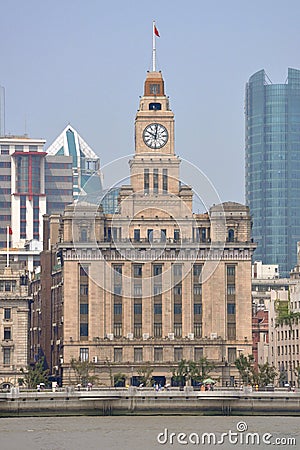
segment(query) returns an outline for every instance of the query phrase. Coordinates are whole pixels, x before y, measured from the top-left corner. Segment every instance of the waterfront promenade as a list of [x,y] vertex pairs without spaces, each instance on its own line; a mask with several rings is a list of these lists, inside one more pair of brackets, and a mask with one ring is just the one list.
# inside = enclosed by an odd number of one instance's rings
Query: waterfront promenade
[[151,389],[131,387],[127,389],[117,388],[106,388],[78,391],[71,388],[66,388],[57,392],[47,391],[38,392],[32,391],[20,391],[14,388],[9,392],[0,392],[0,417],[17,416],[44,415],[152,415],[162,414],[225,415],[300,415],[300,392],[277,391],[273,392],[252,392],[247,388],[242,391],[236,390],[195,391],[188,387],[181,391],[176,389],[158,391]]

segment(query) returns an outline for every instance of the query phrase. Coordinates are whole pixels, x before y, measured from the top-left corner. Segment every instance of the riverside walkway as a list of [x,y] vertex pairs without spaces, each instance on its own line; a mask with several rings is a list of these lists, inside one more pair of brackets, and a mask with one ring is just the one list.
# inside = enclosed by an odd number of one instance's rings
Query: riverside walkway
[[235,390],[195,391],[190,387],[186,387],[182,390],[174,389],[157,391],[153,389],[129,387],[128,389],[122,388],[104,388],[78,391],[72,388],[65,388],[55,392],[45,390],[40,392],[20,390],[12,388],[10,392],[0,392],[0,416],[31,415],[121,415],[165,414],[222,415],[300,415],[300,392],[277,391],[273,392],[252,391],[248,387],[241,391]]

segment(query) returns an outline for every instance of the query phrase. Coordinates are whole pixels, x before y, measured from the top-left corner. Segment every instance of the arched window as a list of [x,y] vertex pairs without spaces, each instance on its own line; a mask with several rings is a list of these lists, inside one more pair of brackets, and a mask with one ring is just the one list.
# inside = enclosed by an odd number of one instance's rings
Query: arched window
[[233,229],[229,229],[228,232],[228,242],[234,242],[234,231]]

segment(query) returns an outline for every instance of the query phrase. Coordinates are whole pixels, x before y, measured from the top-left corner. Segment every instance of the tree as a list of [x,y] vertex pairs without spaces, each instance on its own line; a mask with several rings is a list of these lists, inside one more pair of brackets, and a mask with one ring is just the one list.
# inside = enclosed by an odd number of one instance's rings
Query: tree
[[189,362],[184,359],[181,359],[178,363],[177,367],[173,369],[172,373],[173,379],[176,385],[180,386],[184,386],[186,382],[189,371]]
[[267,361],[266,363],[258,365],[258,378],[256,383],[260,386],[265,386],[269,384],[273,384],[276,376],[277,376],[277,372],[274,366],[270,365]]
[[239,358],[236,359],[235,364],[238,370],[243,383],[255,385],[258,385],[262,387],[266,386],[268,384],[274,383],[275,378],[277,374],[275,367],[271,365],[267,362],[263,364],[259,364],[256,368],[254,364],[254,359],[253,355],[244,356],[242,353]]
[[172,373],[173,375],[173,379],[179,386],[184,386],[186,382],[191,379],[197,383],[201,383],[208,377],[211,372],[215,367],[214,363],[210,362],[206,357],[202,357],[199,361],[187,360],[183,359],[178,362],[178,367],[174,368]]
[[250,355],[246,356],[242,354],[235,361],[235,365],[237,368],[239,372],[242,382],[248,384],[253,384],[254,363],[254,359],[253,355]]
[[76,380],[77,384],[81,384],[85,386],[89,383],[90,383],[94,384],[98,377],[95,374],[91,375],[90,372],[95,369],[94,368],[94,364],[88,361],[81,361],[79,357],[79,359],[72,358],[70,363],[72,368],[75,373]]
[[46,386],[48,381],[49,369],[44,369],[44,365],[45,361],[44,357],[42,357],[33,365],[29,365],[26,371],[22,368],[23,369],[19,369],[24,376],[23,380],[27,388],[31,389],[36,388],[38,384],[44,383]]
[[199,375],[201,379],[201,383],[202,382],[210,375],[211,371],[215,368],[215,364],[211,362],[205,357],[201,357],[198,363],[197,363],[199,367]]
[[147,364],[145,364],[142,366],[137,370],[139,377],[140,383],[143,384],[144,387],[147,387],[152,386],[153,382],[153,378],[152,376],[153,370],[150,365],[149,363]]
[[297,383],[298,387],[300,387],[300,366],[297,366],[294,371],[295,377],[296,375]]

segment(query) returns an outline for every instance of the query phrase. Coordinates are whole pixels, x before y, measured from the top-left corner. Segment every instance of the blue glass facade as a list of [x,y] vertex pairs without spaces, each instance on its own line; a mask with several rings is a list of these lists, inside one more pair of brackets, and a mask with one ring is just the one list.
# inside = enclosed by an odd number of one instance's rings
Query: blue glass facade
[[246,126],[246,202],[250,209],[253,220],[252,237],[258,245],[254,255],[255,260],[261,260],[266,264],[279,264],[280,276],[287,276],[292,268],[296,265],[297,257],[297,243],[300,239],[300,70],[289,68],[287,82],[283,84],[272,84],[268,79],[264,70],[259,71],[252,76],[246,86],[246,100],[245,104]]

